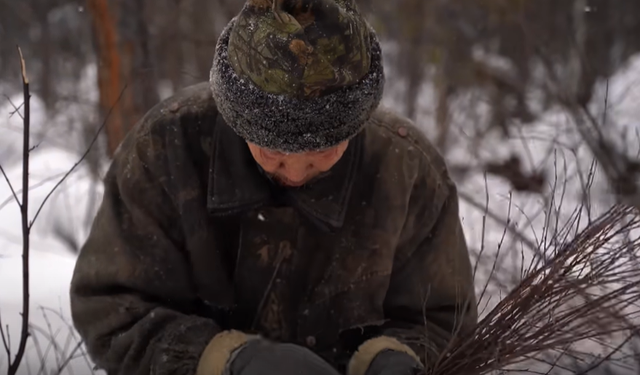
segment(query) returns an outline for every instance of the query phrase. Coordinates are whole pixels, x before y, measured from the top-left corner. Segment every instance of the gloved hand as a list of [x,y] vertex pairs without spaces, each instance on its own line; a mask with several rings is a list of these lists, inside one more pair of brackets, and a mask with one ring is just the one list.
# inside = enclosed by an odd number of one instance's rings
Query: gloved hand
[[365,375],[417,375],[424,374],[424,367],[410,355],[406,353],[392,350],[385,350],[376,355],[376,356],[365,373]]
[[320,357],[308,349],[304,347],[292,344],[287,344],[276,343],[261,339],[250,341],[236,352],[228,365],[229,375],[296,375],[300,374],[311,375],[340,375],[335,369]]
[[348,364],[347,375],[421,375],[425,374],[424,367],[419,357],[412,348],[393,337],[383,335],[367,340],[360,345],[357,350],[352,356]]
[[307,348],[292,344],[283,344],[272,342],[254,335],[249,335],[239,331],[231,330],[221,332],[213,338],[202,353],[197,368],[196,375],[296,375],[300,374],[311,375],[340,375],[333,367]]

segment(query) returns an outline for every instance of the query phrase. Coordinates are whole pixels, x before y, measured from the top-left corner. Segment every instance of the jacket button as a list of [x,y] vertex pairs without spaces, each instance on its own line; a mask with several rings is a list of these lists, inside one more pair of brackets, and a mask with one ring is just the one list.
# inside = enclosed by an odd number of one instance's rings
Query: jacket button
[[314,347],[316,344],[316,340],[314,336],[308,336],[306,339],[306,343],[308,347]]
[[403,127],[399,127],[397,131],[398,135],[400,135],[402,137],[406,137],[408,134],[408,132],[407,128],[402,126]]

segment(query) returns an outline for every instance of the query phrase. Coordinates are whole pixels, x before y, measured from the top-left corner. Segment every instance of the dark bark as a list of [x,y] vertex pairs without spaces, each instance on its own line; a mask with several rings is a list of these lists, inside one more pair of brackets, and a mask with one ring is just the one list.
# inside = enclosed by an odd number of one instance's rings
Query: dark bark
[[[98,85],[100,93],[100,109],[103,116],[113,107],[113,111],[107,126],[107,150],[109,157],[113,154],[132,126],[158,101],[157,84],[154,72],[149,45],[149,37],[145,19],[144,0],[88,0],[88,6],[93,20],[95,47],[99,63],[98,70]],[[121,90],[126,87],[121,101],[115,104]]]

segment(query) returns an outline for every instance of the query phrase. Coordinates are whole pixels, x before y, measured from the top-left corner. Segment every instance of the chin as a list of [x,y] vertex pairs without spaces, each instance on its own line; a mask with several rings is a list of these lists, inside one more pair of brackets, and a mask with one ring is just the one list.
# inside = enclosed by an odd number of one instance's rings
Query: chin
[[301,187],[307,183],[308,181],[309,180],[299,181],[299,182],[284,180],[280,178],[277,179],[278,184],[279,184],[285,187]]
[[274,181],[281,186],[286,187],[293,188],[297,188],[301,187],[305,185],[311,184],[325,177],[330,174],[330,170],[325,172],[322,172],[316,175],[308,177],[301,181],[292,181],[283,176],[272,174],[270,175],[273,181]]

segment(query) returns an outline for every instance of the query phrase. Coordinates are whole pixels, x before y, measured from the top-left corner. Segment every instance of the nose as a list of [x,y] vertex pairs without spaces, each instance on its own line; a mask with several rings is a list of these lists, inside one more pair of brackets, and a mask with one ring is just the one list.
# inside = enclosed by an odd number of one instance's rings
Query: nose
[[312,169],[312,166],[308,164],[301,164],[297,165],[294,164],[290,165],[285,165],[284,172],[285,177],[292,182],[301,182],[305,180],[308,174],[308,171]]

